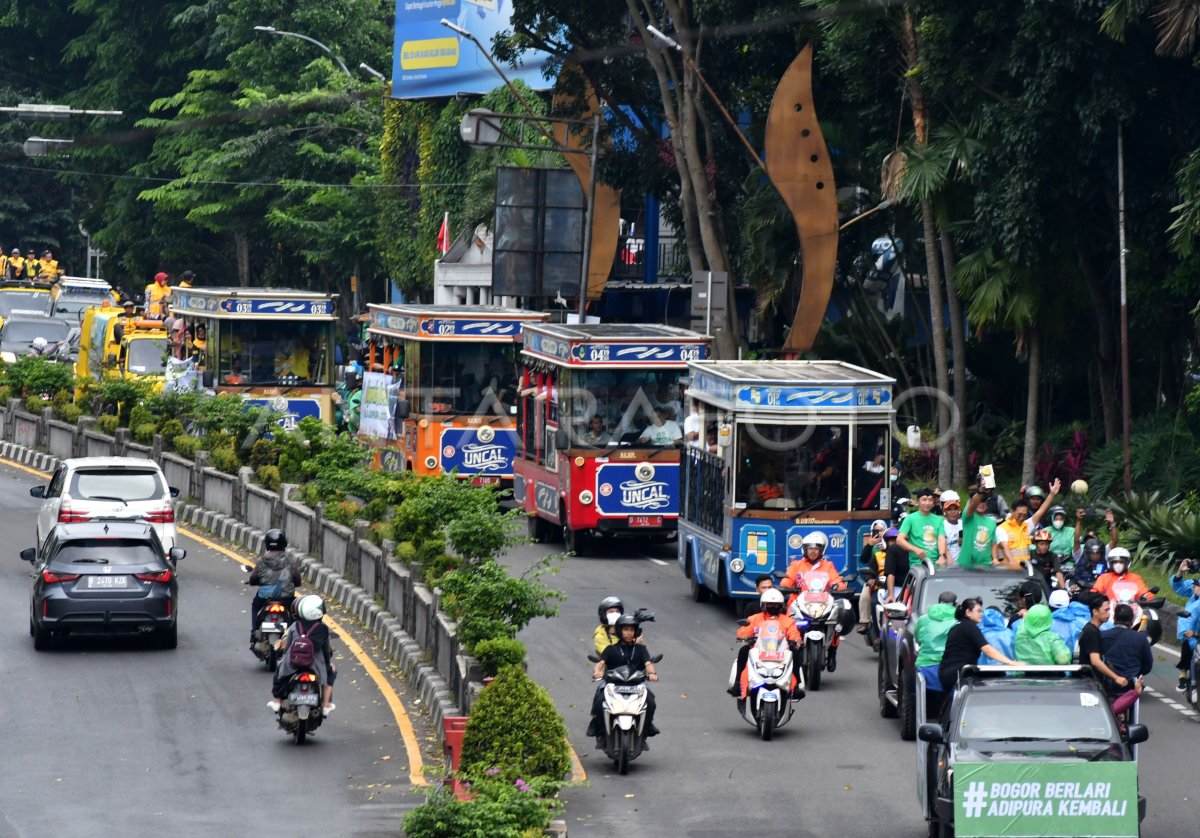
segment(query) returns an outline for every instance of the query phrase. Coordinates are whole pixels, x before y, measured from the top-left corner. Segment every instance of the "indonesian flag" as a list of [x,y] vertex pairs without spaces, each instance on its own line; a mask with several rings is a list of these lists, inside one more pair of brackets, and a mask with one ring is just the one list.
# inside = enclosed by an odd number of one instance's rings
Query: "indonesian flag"
[[446,254],[450,247],[450,236],[448,222],[448,211],[444,216],[438,235],[437,242],[437,248],[442,255]]

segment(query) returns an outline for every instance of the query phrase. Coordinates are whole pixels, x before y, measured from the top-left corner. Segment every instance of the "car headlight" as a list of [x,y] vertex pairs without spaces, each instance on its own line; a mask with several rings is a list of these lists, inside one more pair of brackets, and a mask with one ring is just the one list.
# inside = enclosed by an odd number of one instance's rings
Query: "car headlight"
[[425,464],[426,468],[432,469],[437,466],[437,459],[432,456],[427,456],[425,460]]
[[594,501],[594,496],[592,492],[588,490],[584,490],[579,493],[578,498],[579,502],[584,505],[589,505]]
[[738,574],[742,573],[745,568],[745,562],[740,558],[735,558],[730,561],[729,567],[731,571]]

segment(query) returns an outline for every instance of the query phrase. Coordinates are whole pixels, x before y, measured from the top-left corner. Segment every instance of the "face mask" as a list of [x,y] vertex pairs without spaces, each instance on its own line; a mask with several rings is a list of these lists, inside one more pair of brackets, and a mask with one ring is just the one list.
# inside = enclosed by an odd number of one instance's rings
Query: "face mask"
[[606,619],[609,626],[614,625],[621,615],[620,611],[611,610],[606,613]]
[[899,476],[895,474],[891,474],[890,476],[889,474],[889,482],[893,482],[897,481],[898,477]]
[[1052,523],[1053,528],[1057,530],[1063,529],[1065,521],[1056,518]]

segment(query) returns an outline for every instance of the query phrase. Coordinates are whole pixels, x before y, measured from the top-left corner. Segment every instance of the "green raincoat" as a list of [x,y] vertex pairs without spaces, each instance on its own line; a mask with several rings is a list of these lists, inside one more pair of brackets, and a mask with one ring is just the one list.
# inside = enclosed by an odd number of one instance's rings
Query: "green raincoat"
[[1047,605],[1039,603],[1028,610],[1017,631],[1014,641],[1015,658],[1020,662],[1035,665],[1051,665],[1070,664],[1072,656],[1064,641],[1052,629],[1052,611]]
[[927,613],[919,618],[915,628],[915,638],[920,646],[915,664],[917,667],[939,665],[944,654],[948,632],[956,623],[954,605],[939,602],[932,605]]

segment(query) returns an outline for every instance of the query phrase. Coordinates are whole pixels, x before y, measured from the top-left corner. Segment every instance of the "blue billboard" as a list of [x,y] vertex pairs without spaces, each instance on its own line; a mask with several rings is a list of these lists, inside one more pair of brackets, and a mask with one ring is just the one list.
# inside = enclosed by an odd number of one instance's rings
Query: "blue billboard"
[[[397,0],[396,7],[392,85],[392,96],[401,99],[412,99],[454,96],[459,93],[484,94],[502,85],[503,81],[477,46],[440,22],[443,18],[471,33],[490,53],[495,35],[509,29],[513,0]],[[543,68],[548,58],[545,53],[530,51],[524,54],[520,68],[503,67],[505,74],[512,80],[520,80],[533,89],[548,89],[554,82],[543,77]]]

